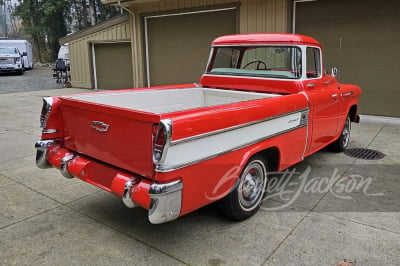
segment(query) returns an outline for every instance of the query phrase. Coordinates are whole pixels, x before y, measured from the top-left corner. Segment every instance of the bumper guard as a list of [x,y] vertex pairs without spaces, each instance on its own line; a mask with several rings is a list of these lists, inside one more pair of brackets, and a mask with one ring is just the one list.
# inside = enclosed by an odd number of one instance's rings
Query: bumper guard
[[42,140],[38,141],[35,143],[35,147],[37,151],[36,156],[36,164],[38,168],[45,169],[52,167],[49,163],[48,164],[47,157],[48,149],[54,146],[56,146],[60,144],[60,141],[56,139],[57,140]]
[[178,218],[181,210],[182,193],[183,183],[180,180],[164,184],[157,184],[155,183],[150,186],[149,192],[151,200],[150,204],[149,215],[149,221],[154,224],[158,224],[168,222]]

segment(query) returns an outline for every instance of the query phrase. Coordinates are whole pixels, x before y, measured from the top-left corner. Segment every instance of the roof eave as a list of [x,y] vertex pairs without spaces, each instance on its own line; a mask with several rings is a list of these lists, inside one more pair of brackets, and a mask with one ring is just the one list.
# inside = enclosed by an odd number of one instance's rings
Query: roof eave
[[76,40],[95,33],[97,32],[113,26],[124,22],[129,20],[129,16],[127,15],[121,15],[123,16],[116,17],[108,20],[96,25],[74,33],[70,35],[63,37],[59,39],[59,44],[62,45]]

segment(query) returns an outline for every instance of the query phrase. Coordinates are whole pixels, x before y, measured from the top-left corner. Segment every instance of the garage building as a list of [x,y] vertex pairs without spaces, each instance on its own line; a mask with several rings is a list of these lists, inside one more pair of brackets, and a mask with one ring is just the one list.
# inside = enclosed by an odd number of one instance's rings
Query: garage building
[[114,19],[86,30],[61,39],[60,43],[69,43],[70,51],[72,86],[97,89],[113,89],[197,82],[205,67],[212,39],[220,35],[238,33],[271,32],[293,32],[313,36],[321,42],[324,48],[325,68],[329,71],[332,66],[338,67],[340,72],[339,79],[342,83],[352,83],[362,86],[363,92],[359,112],[366,114],[393,116],[400,116],[400,108],[396,107],[399,96],[397,84],[400,84],[400,75],[396,75],[399,68],[400,35],[395,30],[400,27],[400,1],[389,0],[378,3],[373,0],[221,0],[102,0],[102,3],[120,6],[127,11],[128,15]]

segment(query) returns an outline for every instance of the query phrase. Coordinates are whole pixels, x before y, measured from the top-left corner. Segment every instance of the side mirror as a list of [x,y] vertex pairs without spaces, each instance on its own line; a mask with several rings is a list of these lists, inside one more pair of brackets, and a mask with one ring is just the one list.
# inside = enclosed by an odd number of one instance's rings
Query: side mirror
[[27,56],[27,54],[28,53],[24,52],[23,51],[22,56]]
[[339,71],[338,70],[336,67],[332,67],[331,71],[331,75],[332,77],[336,77],[337,76]]

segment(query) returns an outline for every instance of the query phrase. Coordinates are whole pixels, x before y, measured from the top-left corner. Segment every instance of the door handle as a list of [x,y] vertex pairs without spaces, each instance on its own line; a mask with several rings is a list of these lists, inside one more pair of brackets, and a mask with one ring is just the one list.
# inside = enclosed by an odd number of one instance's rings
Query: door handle
[[348,97],[354,94],[354,92],[352,91],[348,91],[350,92],[345,92],[340,95],[343,97]]
[[311,88],[315,87],[315,84],[314,83],[311,83],[307,84],[307,87],[311,89]]
[[332,97],[335,101],[338,97],[338,94],[336,93],[334,94],[332,94]]

